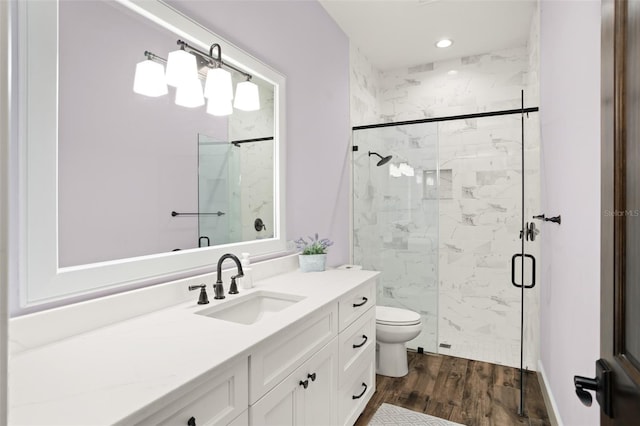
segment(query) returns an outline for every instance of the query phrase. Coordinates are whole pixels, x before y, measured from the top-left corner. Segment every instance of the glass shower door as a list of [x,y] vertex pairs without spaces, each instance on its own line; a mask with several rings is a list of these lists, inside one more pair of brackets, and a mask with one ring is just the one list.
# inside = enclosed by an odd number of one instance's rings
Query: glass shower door
[[200,246],[227,244],[242,240],[239,220],[240,202],[240,181],[239,150],[229,143],[216,140],[200,133],[198,137],[198,234]]
[[[366,269],[380,271],[377,292],[377,304],[409,309],[422,315],[423,332],[406,346],[414,349],[421,348],[426,351],[437,352],[438,310],[438,203],[440,187],[451,188],[446,176],[438,176],[438,126],[432,123],[377,128],[353,131],[353,145],[358,148],[353,154],[353,261]],[[389,156],[393,156],[386,163],[382,160]]]

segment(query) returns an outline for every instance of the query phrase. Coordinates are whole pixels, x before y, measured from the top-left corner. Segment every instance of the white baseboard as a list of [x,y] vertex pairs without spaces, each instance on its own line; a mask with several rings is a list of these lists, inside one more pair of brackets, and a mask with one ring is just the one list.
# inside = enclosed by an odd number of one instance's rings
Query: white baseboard
[[548,386],[548,380],[541,360],[538,360],[538,370],[537,375],[543,397],[547,410],[549,417],[550,422],[552,426],[563,426],[559,411],[551,390]]

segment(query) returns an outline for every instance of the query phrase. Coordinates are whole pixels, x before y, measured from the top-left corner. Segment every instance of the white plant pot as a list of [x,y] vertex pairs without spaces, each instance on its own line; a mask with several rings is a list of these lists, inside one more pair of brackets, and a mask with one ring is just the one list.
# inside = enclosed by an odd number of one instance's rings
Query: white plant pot
[[317,254],[315,255],[299,255],[299,260],[300,270],[303,272],[320,272],[325,270],[326,260],[326,254]]

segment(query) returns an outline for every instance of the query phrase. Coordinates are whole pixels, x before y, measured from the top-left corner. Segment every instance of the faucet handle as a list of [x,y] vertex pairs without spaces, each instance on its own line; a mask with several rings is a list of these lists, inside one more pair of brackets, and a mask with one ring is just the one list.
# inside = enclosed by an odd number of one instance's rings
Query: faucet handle
[[199,289],[200,289],[200,293],[199,297],[198,304],[208,304],[209,302],[208,297],[206,291],[206,284],[201,284],[199,285],[192,285],[188,287],[190,292],[191,291]]
[[228,293],[229,294],[238,294],[239,292],[237,288],[237,286],[236,279],[241,277],[244,275],[242,274],[237,274],[239,275],[232,276],[231,279],[230,287]]

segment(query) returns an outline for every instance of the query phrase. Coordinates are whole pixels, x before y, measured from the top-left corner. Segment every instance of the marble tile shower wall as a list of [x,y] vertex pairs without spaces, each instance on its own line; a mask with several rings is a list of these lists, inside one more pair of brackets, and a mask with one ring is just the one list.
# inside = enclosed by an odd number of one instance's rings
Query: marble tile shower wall
[[355,46],[351,43],[350,48],[350,113],[352,126],[375,124],[380,122],[379,98],[381,90],[380,83],[382,73],[375,68],[369,61],[365,55]]
[[526,88],[529,55],[526,47],[523,46],[445,61],[422,64],[406,69],[386,71],[381,74],[379,99],[380,117],[379,122],[393,122],[434,117],[439,117],[516,108],[520,108],[520,90]]
[[[435,262],[412,278],[406,264],[396,259],[405,259],[408,255],[387,245],[382,252],[392,261],[382,260],[372,239],[362,241],[360,236],[354,237],[354,262],[361,254],[364,264],[383,271],[380,281],[380,304],[407,306],[416,305],[428,324],[437,322],[437,333],[427,326],[420,341],[409,342],[410,347],[422,346],[426,350],[513,366],[519,365],[520,341],[520,293],[510,282],[510,259],[520,248],[521,191],[520,116],[440,122],[437,135],[437,167],[440,179],[438,200],[423,200],[438,216],[431,221],[438,227],[438,236],[431,232],[432,253],[422,257],[424,262]],[[537,100],[537,20],[533,19],[529,46],[517,47],[448,61],[428,63],[409,68],[378,73],[359,52],[352,60],[352,111],[354,125],[410,120],[516,108],[520,107],[520,91],[524,90],[527,105],[533,106]],[[539,205],[539,139],[535,114],[530,114],[525,149],[526,205],[535,210]],[[360,203],[369,220],[384,228],[378,204],[397,197],[392,186],[369,188],[356,186],[356,168],[363,166],[356,161],[354,165],[354,213]],[[538,356],[538,288],[528,291],[526,299],[525,365],[535,370]],[[382,138],[372,138],[358,143],[364,155],[371,145],[386,153],[390,148]],[[535,255],[538,243],[531,243],[527,249]],[[365,138],[365,133],[354,132],[354,138]],[[354,216],[354,233],[363,232],[355,229],[359,219]],[[440,343],[452,345],[449,349],[438,347]],[[434,273],[438,284],[433,284]]]
[[[261,141],[243,144],[238,149],[240,153],[240,171],[238,177],[240,181],[233,186],[234,190],[231,195],[240,207],[240,220],[231,222],[231,235],[238,236],[236,240],[241,241],[273,237],[274,210],[273,195],[274,141]],[[229,139],[233,141],[274,136],[274,91],[272,86],[260,84],[259,89],[261,109],[249,112],[235,109],[229,120]],[[262,231],[256,231],[254,225],[255,218],[261,218],[266,225],[266,229]]]

